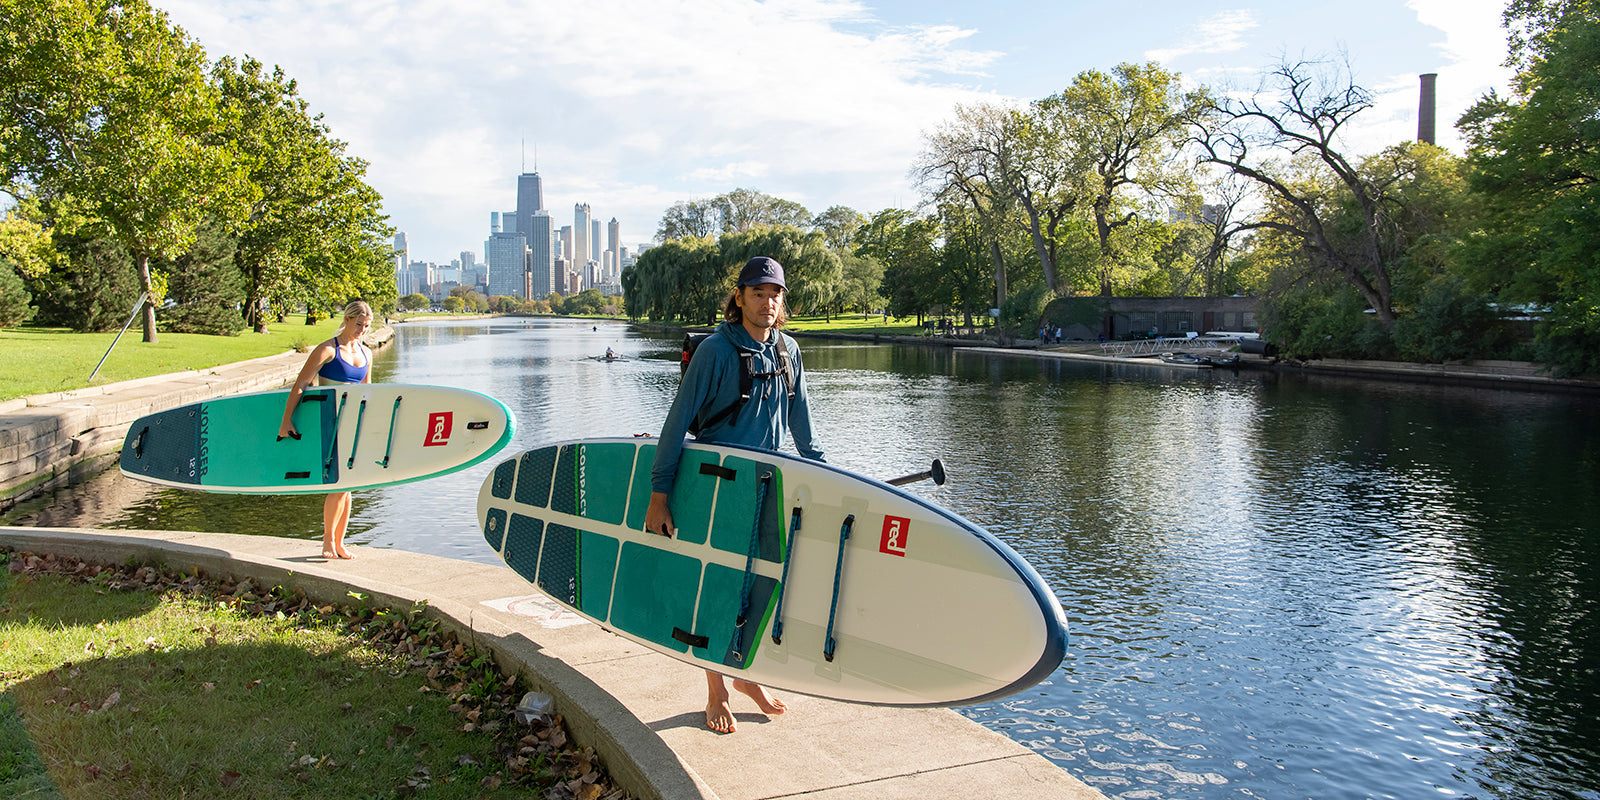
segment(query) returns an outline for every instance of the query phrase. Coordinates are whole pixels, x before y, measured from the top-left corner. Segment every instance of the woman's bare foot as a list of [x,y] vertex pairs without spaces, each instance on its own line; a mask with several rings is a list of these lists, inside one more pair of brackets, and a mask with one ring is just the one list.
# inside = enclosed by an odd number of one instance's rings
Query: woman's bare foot
[[329,549],[324,549],[322,552],[322,557],[327,560],[337,560],[339,557],[337,553]]
[[788,710],[786,705],[780,700],[768,694],[764,688],[756,684],[741,680],[734,680],[734,689],[748,696],[755,701],[760,709],[771,717],[783,714]]

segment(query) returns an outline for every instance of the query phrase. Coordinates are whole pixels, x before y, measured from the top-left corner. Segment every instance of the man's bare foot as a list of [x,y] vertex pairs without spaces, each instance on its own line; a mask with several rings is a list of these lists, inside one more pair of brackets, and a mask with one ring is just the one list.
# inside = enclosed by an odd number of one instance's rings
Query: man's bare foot
[[706,710],[706,725],[708,729],[720,733],[733,733],[736,729],[735,719],[725,696],[721,701],[709,700]]
[[720,733],[733,733],[736,729],[735,719],[731,710],[727,689],[720,676],[708,671],[708,702],[706,708],[706,725],[708,729]]
[[748,696],[755,701],[760,709],[771,717],[783,714],[788,710],[786,705],[780,700],[768,694],[764,688],[756,684],[741,680],[734,680],[734,689]]

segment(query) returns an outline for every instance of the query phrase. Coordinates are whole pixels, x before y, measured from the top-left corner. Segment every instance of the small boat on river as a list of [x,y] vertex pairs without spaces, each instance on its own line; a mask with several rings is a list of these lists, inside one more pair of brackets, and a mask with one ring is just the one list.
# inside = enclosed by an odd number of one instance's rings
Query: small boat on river
[[1208,369],[1213,366],[1210,361],[1190,353],[1178,352],[1167,352],[1160,355],[1161,362],[1171,366],[1185,368]]

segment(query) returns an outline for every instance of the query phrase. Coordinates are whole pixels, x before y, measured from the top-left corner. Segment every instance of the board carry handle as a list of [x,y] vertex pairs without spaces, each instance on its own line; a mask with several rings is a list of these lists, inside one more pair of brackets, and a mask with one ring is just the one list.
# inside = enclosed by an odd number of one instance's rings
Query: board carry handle
[[359,445],[359,440],[362,429],[362,423],[364,419],[364,413],[367,403],[367,399],[363,397],[358,408],[358,417],[353,437],[352,446],[347,464],[347,469],[353,469],[357,449]]
[[134,457],[137,459],[142,459],[144,437],[149,433],[149,426],[144,426],[134,440],[133,445]]
[[934,459],[929,470],[918,472],[887,480],[886,483],[892,486],[900,486],[932,478],[936,485],[943,485],[947,479],[942,464],[939,459]]
[[709,637],[701,635],[696,635],[677,627],[673,627],[672,638],[693,648],[706,648],[709,644]]
[[739,646],[750,605],[750,597],[755,577],[755,560],[759,548],[761,523],[769,486],[772,482],[773,474],[771,470],[762,470],[758,480],[755,512],[749,544],[747,550],[747,558],[741,595],[741,604],[735,622],[735,632],[732,650],[734,656],[742,665],[744,656]]
[[328,450],[325,456],[323,467],[323,479],[325,483],[330,481],[334,462],[336,460],[337,438],[343,411],[348,397],[348,392],[341,394],[340,401],[336,412],[332,437],[330,437]]
[[389,464],[393,440],[395,419],[403,397],[397,395],[394,401],[391,413],[391,417],[385,454],[383,460],[374,462],[387,470]]
[[[327,399],[325,395],[319,393],[313,394],[307,394],[303,393],[296,405],[296,411],[300,404],[305,402],[314,401],[322,402]],[[289,437],[299,442],[302,438],[302,434],[295,430],[289,434]],[[281,436],[277,436],[275,441],[282,441],[285,437]],[[291,420],[293,413],[295,412],[291,412]]]
[[783,602],[787,587],[787,576],[793,557],[793,550],[796,534],[801,526],[802,508],[796,505],[792,510],[790,526],[785,552],[784,564],[781,575],[778,596],[774,613],[774,624],[771,637],[774,645],[781,645],[781,641],[783,625]]
[[846,517],[841,526],[840,543],[836,564],[832,597],[823,653],[826,661],[833,662],[836,643],[833,635],[836,617],[837,606],[841,587],[842,569],[847,543],[850,537],[855,517],[852,513]]

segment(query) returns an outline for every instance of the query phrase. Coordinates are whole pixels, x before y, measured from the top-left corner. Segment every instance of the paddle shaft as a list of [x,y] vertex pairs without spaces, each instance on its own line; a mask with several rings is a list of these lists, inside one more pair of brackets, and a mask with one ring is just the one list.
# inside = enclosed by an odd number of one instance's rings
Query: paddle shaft
[[946,475],[939,459],[934,459],[929,470],[910,474],[887,480],[886,483],[893,486],[900,486],[932,478],[936,485],[943,485],[946,479]]

